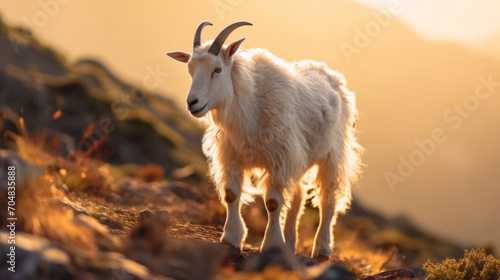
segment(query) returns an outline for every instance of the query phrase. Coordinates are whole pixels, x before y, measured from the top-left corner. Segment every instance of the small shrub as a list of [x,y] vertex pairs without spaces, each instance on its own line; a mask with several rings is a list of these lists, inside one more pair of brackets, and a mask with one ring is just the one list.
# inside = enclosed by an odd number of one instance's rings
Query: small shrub
[[457,261],[454,259],[447,259],[443,262],[438,264],[433,264],[432,262],[428,261],[423,265],[428,275],[427,280],[500,280],[500,260],[496,259],[491,255],[487,255],[483,249],[473,249],[471,250],[466,250],[463,258]]

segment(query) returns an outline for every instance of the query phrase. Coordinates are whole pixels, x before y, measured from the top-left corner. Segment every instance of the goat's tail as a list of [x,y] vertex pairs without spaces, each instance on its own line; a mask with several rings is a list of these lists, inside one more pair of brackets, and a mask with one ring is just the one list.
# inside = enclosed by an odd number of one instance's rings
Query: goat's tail
[[364,150],[364,148],[358,143],[356,135],[356,123],[358,119],[358,112],[356,108],[356,103],[355,94],[347,89],[345,86],[345,81],[340,86],[342,99],[346,105],[345,118],[346,116],[343,154],[340,159],[339,170],[339,177],[340,189],[336,195],[336,213],[343,213],[349,209],[352,198],[351,189],[352,185],[356,184],[360,177],[364,165],[361,160],[361,156]]

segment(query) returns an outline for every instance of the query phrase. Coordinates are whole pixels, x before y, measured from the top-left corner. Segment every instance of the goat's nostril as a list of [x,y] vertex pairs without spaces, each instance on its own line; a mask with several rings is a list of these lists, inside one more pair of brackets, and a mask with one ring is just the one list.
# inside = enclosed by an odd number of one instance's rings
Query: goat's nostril
[[188,100],[187,102],[188,104],[188,108],[190,108],[195,105],[198,101],[198,99],[193,99],[195,100]]

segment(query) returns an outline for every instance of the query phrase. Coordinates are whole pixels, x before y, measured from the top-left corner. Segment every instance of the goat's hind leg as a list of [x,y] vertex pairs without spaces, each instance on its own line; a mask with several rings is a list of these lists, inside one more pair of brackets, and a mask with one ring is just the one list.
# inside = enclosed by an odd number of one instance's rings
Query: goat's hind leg
[[298,233],[298,229],[300,217],[302,213],[302,209],[304,202],[304,191],[299,183],[295,189],[291,200],[291,204],[286,216],[284,230],[285,237],[285,241],[286,245],[290,248],[292,252],[296,252],[296,246]]
[[318,168],[317,182],[319,185],[319,193],[318,193],[320,217],[320,223],[316,232],[312,254],[312,258],[325,259],[331,255],[334,243],[333,234],[333,226],[335,223],[335,192],[338,188],[337,173],[335,166],[331,162],[327,161],[319,165]]

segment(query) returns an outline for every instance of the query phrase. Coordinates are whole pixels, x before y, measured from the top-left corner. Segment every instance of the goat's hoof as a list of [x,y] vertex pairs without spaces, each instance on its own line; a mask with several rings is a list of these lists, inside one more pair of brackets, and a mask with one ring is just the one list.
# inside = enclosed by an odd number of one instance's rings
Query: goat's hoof
[[317,249],[319,250],[314,249],[312,254],[312,258],[314,258],[319,261],[325,261],[329,259],[332,254],[332,250],[328,248],[329,249]]
[[314,259],[315,259],[319,262],[323,262],[329,260],[330,256],[328,255],[320,255],[322,254],[315,256]]
[[242,246],[239,244],[235,245],[235,243],[228,240],[224,238],[221,238],[221,243],[228,245],[238,250],[241,250]]

